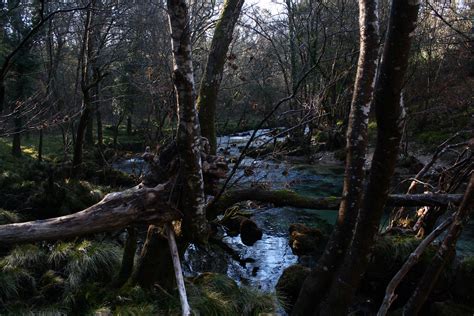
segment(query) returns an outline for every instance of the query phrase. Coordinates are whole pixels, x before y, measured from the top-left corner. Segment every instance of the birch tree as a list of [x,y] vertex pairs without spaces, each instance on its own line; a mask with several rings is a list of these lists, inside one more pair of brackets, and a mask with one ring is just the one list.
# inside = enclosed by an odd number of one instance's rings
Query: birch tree
[[180,158],[180,170],[183,187],[181,205],[184,215],[185,231],[192,240],[205,240],[207,232],[207,223],[205,213],[204,185],[200,152],[201,144],[201,133],[195,99],[195,87],[192,58],[191,35],[187,3],[183,0],[167,0],[173,59],[173,78],[176,94],[179,124],[178,129],[177,142]]

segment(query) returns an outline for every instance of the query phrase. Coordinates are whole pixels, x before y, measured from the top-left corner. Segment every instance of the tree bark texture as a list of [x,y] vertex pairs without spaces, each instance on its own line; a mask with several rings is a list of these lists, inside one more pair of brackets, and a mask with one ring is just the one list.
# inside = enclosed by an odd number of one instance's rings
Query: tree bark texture
[[243,5],[245,0],[225,0],[224,7],[216,26],[213,38],[211,44],[210,52],[208,56],[206,67],[201,83],[197,102],[197,106],[199,110],[199,114],[202,136],[208,138],[211,148],[211,154],[215,154],[217,145],[216,126],[216,111],[218,91],[222,80],[222,76],[229,46],[232,40],[232,35]]
[[364,178],[364,167],[367,144],[367,133],[368,117],[373,93],[378,53],[378,38],[377,0],[359,0],[360,51],[357,71],[347,133],[347,152],[343,193],[336,226],[331,235],[325,251],[315,267],[305,281],[303,285],[293,311],[292,315],[312,315],[321,301],[329,286],[335,272],[350,242],[358,211],[361,203]]
[[352,242],[345,256],[344,262],[340,267],[329,292],[328,298],[321,310],[321,315],[329,311],[333,315],[346,315],[360,281],[368,265],[369,255],[379,228],[381,218],[388,196],[391,180],[396,164],[404,120],[404,115],[403,101],[401,95],[410,52],[411,38],[416,26],[419,6],[419,1],[407,0],[393,0],[390,13],[390,17],[381,66],[379,70],[374,96],[374,102],[377,124],[377,141],[370,172],[368,184],[366,188],[362,207],[359,213]]
[[190,38],[190,24],[186,0],[167,0],[173,57],[173,79],[176,92],[179,120],[177,141],[180,158],[180,176],[183,184],[179,207],[184,212],[184,233],[191,241],[206,242],[208,230],[204,206],[205,206],[204,186],[201,157],[201,134],[195,100],[195,90],[192,57],[192,50]]
[[474,207],[474,172],[472,174],[462,202],[455,216],[453,223],[450,227],[448,233],[424,274],[413,294],[405,306],[403,311],[403,315],[417,315],[426,301],[431,291],[438,280],[439,276],[449,259],[454,255],[457,241],[464,227],[469,220],[472,211]]

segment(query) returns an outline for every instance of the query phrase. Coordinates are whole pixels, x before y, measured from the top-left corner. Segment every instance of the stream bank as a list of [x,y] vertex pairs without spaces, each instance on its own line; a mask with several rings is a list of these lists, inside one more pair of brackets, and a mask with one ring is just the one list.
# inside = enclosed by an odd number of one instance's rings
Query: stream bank
[[[231,255],[220,247],[212,245],[207,249],[199,249],[192,245],[185,252],[184,270],[187,276],[196,276],[203,272],[216,272],[228,275],[240,284],[245,284],[264,291],[273,292],[278,279],[287,267],[302,262],[293,254],[289,244],[288,227],[293,223],[302,223],[309,227],[327,231],[329,226],[335,222],[338,213],[333,210],[314,210],[285,207],[260,206],[254,203],[248,202],[241,205],[242,210],[251,214],[251,218],[263,231],[262,239],[251,246],[244,245],[239,236],[229,236],[221,230],[222,241],[238,255],[240,261],[234,260]],[[278,155],[268,155],[264,158],[244,158],[231,183],[232,188],[249,187],[263,187],[267,189],[290,189],[300,194],[315,197],[339,196],[342,189],[344,170],[343,162],[335,158],[333,152],[320,152],[312,163],[301,157],[282,157]],[[251,131],[218,137],[218,152],[225,156],[231,167],[250,137]],[[474,254],[474,222],[470,221],[457,245],[458,256],[469,256]],[[144,173],[146,166],[140,158],[133,158],[121,162],[114,167],[129,173]],[[262,130],[257,133],[257,139],[252,147],[256,148],[273,141],[272,130]],[[285,137],[280,137],[275,141],[282,142]]]

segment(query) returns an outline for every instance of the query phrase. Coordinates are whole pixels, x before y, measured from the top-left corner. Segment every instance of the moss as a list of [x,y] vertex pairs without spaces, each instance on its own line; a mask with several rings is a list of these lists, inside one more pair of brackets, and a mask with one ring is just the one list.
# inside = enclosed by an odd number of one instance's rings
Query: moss
[[291,310],[294,305],[296,301],[303,283],[306,278],[310,273],[310,269],[302,266],[303,265],[293,265],[285,269],[283,273],[279,279],[276,286],[276,290],[280,298],[280,300],[285,309],[286,312],[290,314]]
[[459,265],[455,274],[453,288],[453,296],[456,302],[471,305],[469,306],[474,306],[474,256],[472,256],[464,259]]

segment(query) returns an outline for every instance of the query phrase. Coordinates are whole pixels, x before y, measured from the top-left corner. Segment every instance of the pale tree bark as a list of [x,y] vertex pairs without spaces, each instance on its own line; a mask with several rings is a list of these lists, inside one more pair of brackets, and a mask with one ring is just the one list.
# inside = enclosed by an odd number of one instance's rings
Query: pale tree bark
[[167,0],[173,57],[173,79],[175,87],[178,108],[179,122],[177,140],[180,162],[180,177],[182,184],[181,200],[179,207],[184,213],[184,233],[191,241],[203,242],[207,241],[207,224],[204,206],[205,206],[204,185],[200,152],[201,144],[201,134],[195,99],[195,89],[192,58],[192,50],[190,38],[190,27],[187,3],[183,0]]
[[310,315],[314,313],[331,283],[333,276],[350,242],[358,211],[361,203],[364,178],[364,167],[367,144],[367,131],[368,117],[374,86],[378,48],[378,37],[377,0],[359,0],[360,52],[349,121],[347,137],[347,157],[342,199],[336,224],[324,253],[305,281],[303,285],[293,311],[293,315]]
[[65,216],[44,220],[5,225],[0,226],[0,244],[11,244],[47,240],[55,240],[117,230],[130,225],[152,223],[167,223],[181,218],[181,214],[168,203],[169,189],[165,184],[150,189],[140,185],[128,190],[108,194],[102,201],[80,212]]
[[202,136],[208,138],[211,148],[211,154],[215,154],[217,145],[216,126],[215,122],[217,101],[218,92],[222,80],[222,76],[229,46],[231,42],[234,29],[239,17],[244,1],[245,0],[226,0],[218,22],[216,26],[204,74],[202,79],[197,102],[197,106],[199,110],[199,114]]
[[403,314],[409,316],[418,314],[426,301],[430,293],[437,281],[441,272],[449,260],[455,254],[457,241],[464,227],[469,220],[471,212],[474,208],[474,173],[472,173],[469,183],[464,196],[463,201],[455,215],[453,223],[450,227],[447,235],[443,241],[438,251],[425,272],[413,294],[404,307]]
[[328,297],[321,310],[322,314],[330,310],[332,315],[346,315],[360,281],[368,265],[369,255],[379,228],[381,217],[387,200],[391,180],[396,164],[405,114],[401,95],[410,52],[411,38],[416,26],[419,6],[419,1],[405,0],[393,0],[390,13],[390,17],[381,66],[378,75],[373,102],[375,109],[377,124],[377,142],[372,162],[368,184],[364,196],[363,204],[359,214],[352,243],[345,256],[344,262],[340,267],[331,287]]

